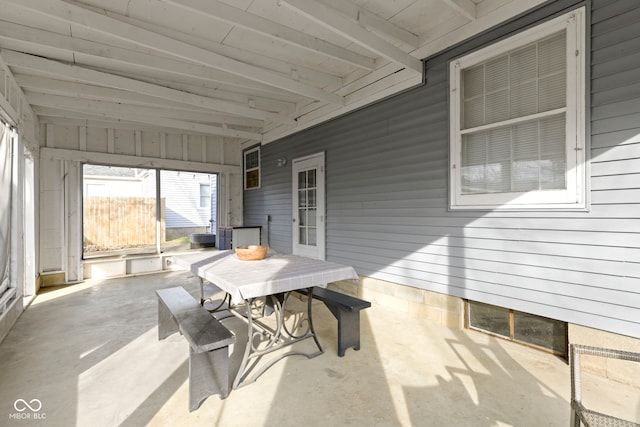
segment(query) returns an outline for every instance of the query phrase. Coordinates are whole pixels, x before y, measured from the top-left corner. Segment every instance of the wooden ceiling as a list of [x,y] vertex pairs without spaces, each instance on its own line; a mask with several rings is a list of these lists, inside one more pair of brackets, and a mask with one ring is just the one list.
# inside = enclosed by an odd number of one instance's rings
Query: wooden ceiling
[[44,122],[76,121],[91,125],[128,126],[219,135],[245,144],[266,143],[422,83],[422,59],[527,10],[543,1],[501,0],[84,0],[0,0],[0,60],[6,64],[36,115]]

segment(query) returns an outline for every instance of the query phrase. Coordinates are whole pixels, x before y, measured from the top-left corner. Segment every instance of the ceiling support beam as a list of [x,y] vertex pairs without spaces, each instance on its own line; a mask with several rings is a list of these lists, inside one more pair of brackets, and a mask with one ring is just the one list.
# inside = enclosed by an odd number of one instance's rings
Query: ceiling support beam
[[1,53],[8,65],[21,69],[27,69],[62,80],[84,83],[99,86],[109,87],[152,96],[162,99],[166,99],[215,111],[285,124],[295,124],[295,121],[282,115],[239,105],[236,103],[202,96],[111,74],[82,67],[67,64],[9,50],[2,50]]
[[412,70],[419,74],[423,74],[423,66],[422,61],[401,50],[388,42],[359,25],[337,11],[325,5],[314,0],[279,0],[279,4],[286,6],[311,20],[325,27],[330,29],[343,37],[381,56],[392,62],[400,64],[408,69]]
[[51,52],[61,52],[65,54],[81,54],[101,62],[108,61],[110,68],[122,72],[133,66],[142,70],[154,72],[159,71],[189,79],[203,80],[233,88],[238,87],[258,92],[282,93],[280,90],[237,76],[201,65],[165,57],[155,56],[148,53],[131,50],[55,33],[48,31],[9,22],[3,22],[0,26],[0,41],[10,49],[21,51],[38,55],[44,50]]
[[468,19],[474,22],[477,18],[477,8],[475,4],[470,0],[441,0],[446,4],[453,9],[458,13],[464,16]]
[[118,20],[60,0],[9,0],[16,6],[72,24],[105,34],[112,37],[192,62],[229,72],[292,93],[304,96],[308,98],[333,104],[344,105],[344,97],[300,83],[286,76],[226,57],[218,54],[126,23]]
[[261,141],[263,137],[258,133],[231,129],[225,126],[217,126],[173,119],[158,115],[158,109],[152,109],[148,107],[132,106],[109,102],[35,93],[29,93],[28,99],[32,105],[58,109],[93,115],[104,119],[107,118],[119,121],[136,122],[150,125],[159,126],[212,135],[218,135],[242,139]]
[[274,22],[218,1],[214,0],[162,0],[168,3],[190,11],[208,16],[217,20],[236,25],[250,31],[270,37],[327,56],[340,60],[365,69],[371,70],[375,69],[375,60],[344,48]]
[[161,99],[149,96],[117,89],[65,81],[30,75],[16,74],[15,79],[23,90],[44,94],[55,95],[84,99],[119,103],[129,106],[135,106],[158,109],[155,114],[167,117],[204,123],[224,124],[249,128],[259,128],[263,126],[263,121],[203,110],[186,104]]
[[350,0],[319,0],[324,4],[337,10],[346,15],[363,27],[374,31],[385,36],[401,42],[405,44],[412,50],[419,48],[419,37],[412,33],[375,14],[364,9]]

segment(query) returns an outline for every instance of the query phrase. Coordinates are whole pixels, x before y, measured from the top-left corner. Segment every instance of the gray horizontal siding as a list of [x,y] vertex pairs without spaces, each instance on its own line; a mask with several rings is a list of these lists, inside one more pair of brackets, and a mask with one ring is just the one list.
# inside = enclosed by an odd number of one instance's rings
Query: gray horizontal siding
[[275,160],[280,157],[292,158],[326,150],[327,170],[327,259],[355,266],[359,274],[629,335],[640,337],[640,28],[637,24],[640,11],[638,0],[593,1],[591,13],[590,188],[591,206],[589,212],[508,212],[448,211],[448,60],[579,4],[574,1],[553,1],[527,15],[426,61],[426,84],[348,115],[262,147],[263,185],[260,191],[245,192],[245,222],[263,224],[265,213],[272,216],[270,244],[278,251],[291,252],[291,167],[275,168]]
[[[217,177],[214,175],[210,175],[191,172],[182,172],[162,170],[162,197],[166,199],[166,226],[170,228],[193,227],[208,227],[211,225],[210,220],[214,221],[213,225],[215,226],[216,216],[215,217],[217,198],[217,192],[216,187]],[[199,207],[199,187],[201,183],[209,183],[212,189],[210,209]]]

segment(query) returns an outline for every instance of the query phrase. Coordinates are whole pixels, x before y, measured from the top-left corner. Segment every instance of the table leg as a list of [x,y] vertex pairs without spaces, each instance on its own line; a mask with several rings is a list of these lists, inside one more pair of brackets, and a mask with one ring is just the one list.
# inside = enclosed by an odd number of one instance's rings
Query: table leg
[[200,304],[211,313],[214,313],[218,311],[228,302],[229,306],[231,305],[231,298],[230,294],[226,292],[223,298],[220,303],[216,307],[211,308],[204,305],[209,301],[213,301],[212,297],[205,297],[204,288],[204,279],[200,277],[199,279],[200,283]]
[[[237,317],[243,318],[247,324],[247,342],[239,370],[233,382],[233,390],[253,382],[269,368],[279,361],[288,356],[295,355],[303,355],[310,359],[323,353],[323,349],[318,340],[313,327],[311,304],[312,298],[308,298],[304,315],[294,322],[292,327],[286,326],[285,308],[292,292],[288,292],[280,295],[269,295],[273,304],[275,320],[275,327],[270,326],[259,319],[257,314],[254,315],[253,306],[257,300],[249,299],[243,304],[246,314],[242,315],[235,309],[233,310]],[[262,357],[286,347],[313,337],[317,350],[313,352],[306,352],[293,349],[283,354],[277,355],[260,365],[259,364]],[[303,330],[299,333],[295,333],[299,329]],[[256,313],[263,312],[256,309]]]

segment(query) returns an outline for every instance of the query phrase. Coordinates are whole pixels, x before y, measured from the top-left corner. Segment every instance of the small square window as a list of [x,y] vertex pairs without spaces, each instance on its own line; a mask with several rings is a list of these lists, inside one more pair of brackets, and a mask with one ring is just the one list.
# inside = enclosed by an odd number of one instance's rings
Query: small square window
[[251,189],[260,188],[260,147],[255,147],[244,152],[244,189]]

